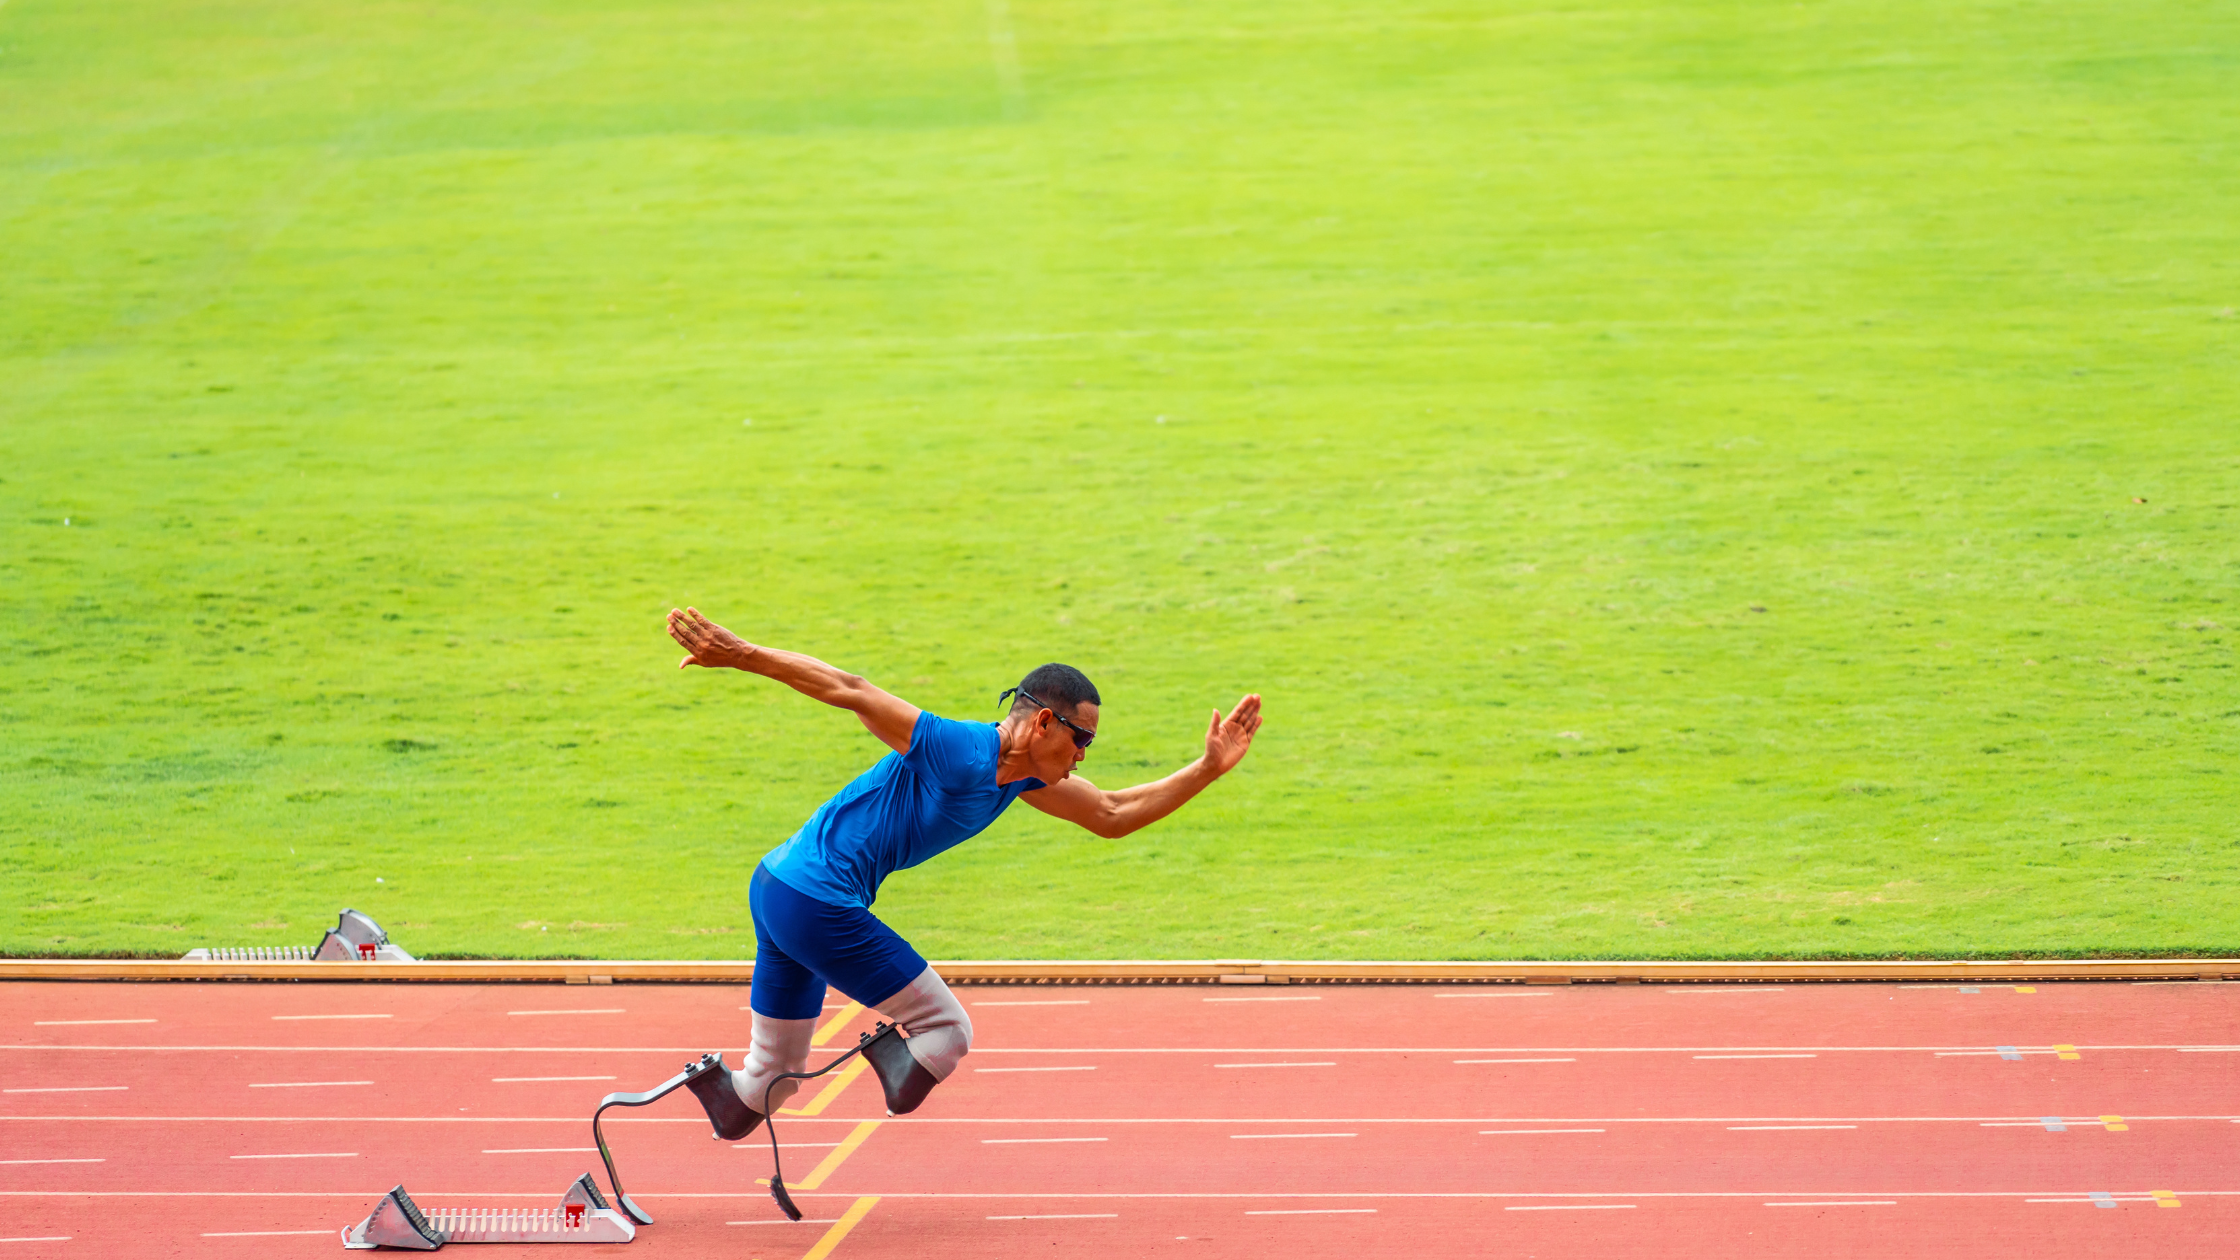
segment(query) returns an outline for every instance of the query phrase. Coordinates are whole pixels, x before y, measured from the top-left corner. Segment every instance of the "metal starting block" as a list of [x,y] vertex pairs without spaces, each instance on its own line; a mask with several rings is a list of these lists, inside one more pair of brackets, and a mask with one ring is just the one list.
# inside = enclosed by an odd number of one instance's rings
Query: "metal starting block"
[[341,911],[336,927],[327,931],[319,946],[233,947],[196,948],[184,955],[182,960],[241,962],[287,961],[357,961],[412,962],[418,960],[390,941],[386,934],[370,917],[353,909]]
[[344,1248],[355,1250],[387,1248],[429,1251],[451,1243],[627,1243],[634,1239],[636,1225],[610,1207],[588,1172],[572,1183],[555,1208],[441,1208],[426,1212],[418,1207],[400,1184],[387,1193],[365,1220],[341,1232]]

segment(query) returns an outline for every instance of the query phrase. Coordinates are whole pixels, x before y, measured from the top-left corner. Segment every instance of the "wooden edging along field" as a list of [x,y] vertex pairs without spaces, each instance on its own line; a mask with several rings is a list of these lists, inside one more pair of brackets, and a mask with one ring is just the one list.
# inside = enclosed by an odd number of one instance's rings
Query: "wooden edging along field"
[[[2240,980],[2240,959],[2119,959],[2091,960],[1735,961],[1372,962],[1221,960],[1169,961],[952,961],[933,964],[952,984],[1240,984],[1351,983],[1480,984],[1865,982],[1953,983],[2080,980]],[[421,960],[412,962],[0,959],[0,980],[107,981],[259,980],[502,983],[746,983],[752,978],[752,961]]]

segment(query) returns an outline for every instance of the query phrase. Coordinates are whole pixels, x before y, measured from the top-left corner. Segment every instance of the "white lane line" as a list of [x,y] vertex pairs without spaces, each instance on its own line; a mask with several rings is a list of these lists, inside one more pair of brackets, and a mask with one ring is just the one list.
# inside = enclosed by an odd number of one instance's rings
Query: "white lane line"
[[[1113,1117],[1109,1116],[969,1117],[914,1117],[913,1125],[1074,1125],[1093,1126],[1160,1125],[1363,1124],[1419,1126],[1429,1125],[1526,1124],[1692,1125],[1746,1123],[1952,1124],[1984,1122],[1983,1116],[1750,1117],[1746,1116],[1604,1117],[1588,1116],[1508,1117],[1470,1116],[1429,1117],[1362,1116],[1340,1117],[1264,1116],[1230,1117]],[[10,1122],[170,1124],[582,1124],[581,1116],[529,1115],[162,1115],[134,1114],[0,1113],[0,1127]],[[2124,1123],[2161,1122],[2240,1123],[2240,1116],[2228,1114],[2129,1115]],[[624,1117],[618,1123],[653,1125],[706,1123],[703,1117],[670,1116]],[[859,1117],[793,1117],[795,1123],[857,1124]]]
[[1786,990],[1777,986],[1748,986],[1740,987],[1704,988],[1682,987],[1666,988],[1661,991],[1669,993],[1721,994],[1782,992]]
[[[843,1144],[839,1142],[781,1143],[777,1144],[783,1149],[832,1148]],[[745,1151],[750,1153],[758,1149],[767,1149],[767,1142],[761,1143],[746,1142],[735,1145],[730,1149]]]
[[1008,1215],[1004,1216],[989,1216],[984,1219],[994,1221],[1045,1220],[1092,1219],[1117,1219],[1118,1213],[1087,1213],[1081,1214]]
[[100,1025],[152,1024],[159,1021],[152,1018],[136,1018],[130,1019],[51,1020],[34,1021],[34,1026],[77,1026]]
[[1379,1210],[1372,1208],[1352,1208],[1350,1209],[1296,1209],[1248,1210],[1243,1214],[1256,1216],[1265,1215],[1310,1215],[1333,1214],[1374,1214]]
[[1547,991],[1528,991],[1530,992],[1448,993],[1437,993],[1432,996],[1441,999],[1466,999],[1518,997],[1523,998],[1552,996]]
[[1352,1133],[1328,1132],[1324,1133],[1244,1134],[1234,1134],[1228,1135],[1234,1140],[1329,1138],[1352,1138],[1359,1135]]
[[285,1082],[277,1083],[253,1083],[248,1085],[249,1088],[287,1088],[365,1086],[375,1084],[373,1080],[356,1080],[350,1081]]
[[1598,1204],[1576,1205],[1557,1205],[1506,1206],[1504,1211],[1572,1210],[1602,1210],[1635,1208],[1634,1204]]
[[386,1012],[376,1014],[315,1014],[293,1015],[275,1015],[270,1018],[276,1021],[348,1020],[389,1019],[394,1017]]
[[[1487,1201],[1547,1197],[1566,1192],[1335,1192],[1324,1189],[1308,1192],[1260,1191],[1214,1192],[1057,1192],[1033,1190],[976,1192],[891,1191],[879,1197],[933,1201],[1046,1200],[1168,1201],[1364,1198],[1382,1201]],[[363,1189],[323,1191],[0,1190],[0,1199],[210,1200],[255,1199],[333,1199],[364,1204]],[[1625,1197],[1675,1201],[1762,1199],[1765,1194],[1798,1193],[1761,1189],[1725,1191],[1624,1191]],[[1871,1193],[1897,1194],[1903,1201],[2023,1201],[2023,1191],[1877,1191]],[[510,1198],[541,1201],[549,1211],[549,1192],[445,1189],[430,1190],[430,1200]],[[765,1192],[729,1191],[663,1191],[665,1198],[683,1199],[767,1201]],[[2175,1191],[2182,1199],[2240,1199],[2240,1189]],[[1570,1197],[1595,1198],[1622,1192],[1576,1192]],[[2144,1195],[2123,1201],[2158,1202]],[[1841,1190],[1821,1190],[1814,1193],[1841,1194]]]
[[608,1081],[619,1079],[613,1075],[589,1075],[583,1076],[508,1077],[491,1078],[493,1083],[534,1083],[557,1082]]
[[1072,1066],[1011,1067],[1003,1068],[977,1068],[973,1070],[978,1073],[1060,1072],[1097,1070],[1095,1065]]
[[563,1153],[596,1153],[597,1147],[591,1148],[509,1148],[485,1149],[480,1153],[489,1154]]
[[2183,1047],[2178,1050],[2179,1053],[2233,1053],[2240,1052],[2240,1046],[2204,1046],[2202,1047]]
[[228,1158],[235,1160],[305,1159],[310,1158],[358,1158],[358,1153],[318,1153],[233,1155]]
[[0,1237],[0,1243],[69,1241],[72,1236],[23,1236],[21,1237]]
[[105,1162],[105,1157],[78,1157],[76,1158],[41,1158],[0,1160],[0,1165],[76,1164]]
[[1817,1058],[1815,1053],[1779,1053],[1777,1054],[1699,1054],[1692,1056],[1699,1060],[1732,1060],[1743,1059],[1747,1060],[1766,1059],[1804,1059]]
[[797,1222],[785,1219],[767,1219],[732,1221],[724,1222],[730,1226],[756,1226],[814,1224],[836,1224],[839,1218],[805,1218]]
[[1208,997],[1200,1000],[1210,1003],[1266,1002],[1298,1002],[1323,1000],[1318,996],[1254,996],[1250,997]]
[[1773,1125],[1725,1126],[1731,1131],[1780,1131],[1803,1130],[1845,1130],[1858,1128],[1853,1124],[1787,1124],[1785,1125]]
[[337,1232],[331,1229],[314,1229],[312,1230],[269,1231],[207,1232],[199,1235],[206,1238],[240,1238],[319,1235],[331,1235]]
[[556,1009],[516,1010],[507,1012],[507,1016],[587,1015],[621,1014],[626,1012],[626,1008],[597,1008],[595,1009]]
[[1520,1129],[1479,1131],[1481,1135],[1516,1135],[1539,1134],[1596,1133],[1606,1132],[1600,1128],[1565,1128],[1561,1129]]
[[1878,1201],[1853,1200],[1840,1201],[1799,1201],[1765,1202],[1764,1207],[1818,1207],[1841,1206],[1894,1206],[1898,1204],[1894,1200]]
[[1576,1062],[1576,1058],[1562,1057],[1560,1058],[1505,1058],[1483,1059],[1459,1059],[1452,1061],[1457,1064],[1487,1064]]
[[0,1089],[0,1093],[9,1094],[31,1094],[81,1092],[115,1092],[127,1090],[129,1086],[113,1085],[108,1086],[58,1087],[28,1087]]
[[1336,1066],[1335,1062],[1324,1061],[1320,1062],[1275,1062],[1214,1064],[1215,1068],[1224,1069],[1315,1067]]
[[971,1004],[976,1007],[1030,1007],[1084,1005],[1091,1003],[1089,999],[1070,999],[1064,1000],[1021,1001],[977,1001]]
[[[1190,1047],[976,1046],[974,1054],[1139,1054],[1338,1053],[1368,1055],[1481,1055],[1547,1053],[1616,1055],[1743,1052],[1832,1054],[1837,1053],[1924,1053],[1995,1054],[1983,1047],[1917,1046],[1494,1046],[1342,1046],[1338,1047],[1204,1046]],[[706,1046],[403,1045],[40,1043],[0,1041],[0,1052],[142,1052],[168,1054],[188,1052],[237,1053],[428,1054],[700,1054]],[[2076,1052],[2181,1051],[2205,1048],[2195,1044],[2078,1044]],[[273,1018],[386,1018],[390,1016],[284,1017]],[[2051,1049],[2028,1049],[2025,1054],[2055,1054]]]
[[982,1144],[1043,1144],[1066,1143],[1086,1143],[1105,1142],[1110,1139],[1103,1137],[1061,1137],[1055,1138],[1005,1139],[981,1139]]

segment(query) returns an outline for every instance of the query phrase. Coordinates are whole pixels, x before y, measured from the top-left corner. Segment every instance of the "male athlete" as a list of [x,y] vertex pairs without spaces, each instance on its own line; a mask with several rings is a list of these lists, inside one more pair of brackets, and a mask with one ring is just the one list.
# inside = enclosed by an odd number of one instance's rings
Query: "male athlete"
[[1248,693],[1227,717],[1214,710],[1202,757],[1158,781],[1116,791],[1101,790],[1073,773],[1097,734],[1101,698],[1087,677],[1067,664],[1040,665],[1003,696],[1013,700],[1001,723],[960,722],[930,714],[857,676],[805,655],[749,644],[690,608],[668,614],[668,632],[689,653],[678,667],[734,668],[781,682],[810,697],[853,713],[892,752],[826,802],[793,836],[761,858],[748,893],[758,946],[751,988],[752,1041],[742,1068],[728,1074],[734,1097],[695,1087],[721,1139],[742,1139],[799,1086],[776,1076],[804,1070],[827,985],[886,1016],[904,1035],[877,1037],[866,1049],[893,1115],[911,1112],[954,1070],[971,1045],[971,1026],[961,1003],[920,954],[868,910],[889,873],[917,865],[983,831],[1015,798],[1108,839],[1128,835],[1170,814],[1242,760],[1262,722],[1260,696]]

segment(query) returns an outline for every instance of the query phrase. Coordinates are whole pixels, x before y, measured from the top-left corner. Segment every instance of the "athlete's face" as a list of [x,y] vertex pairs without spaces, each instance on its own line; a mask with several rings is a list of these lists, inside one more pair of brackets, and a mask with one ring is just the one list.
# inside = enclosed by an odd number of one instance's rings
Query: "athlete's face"
[[[1087,754],[1087,748],[1079,746],[1077,734],[1046,708],[1038,712],[1029,728],[1028,746],[1035,777],[1046,783],[1055,783],[1067,778]],[[1097,730],[1099,710],[1095,703],[1082,703],[1067,717],[1074,726],[1092,734]]]

